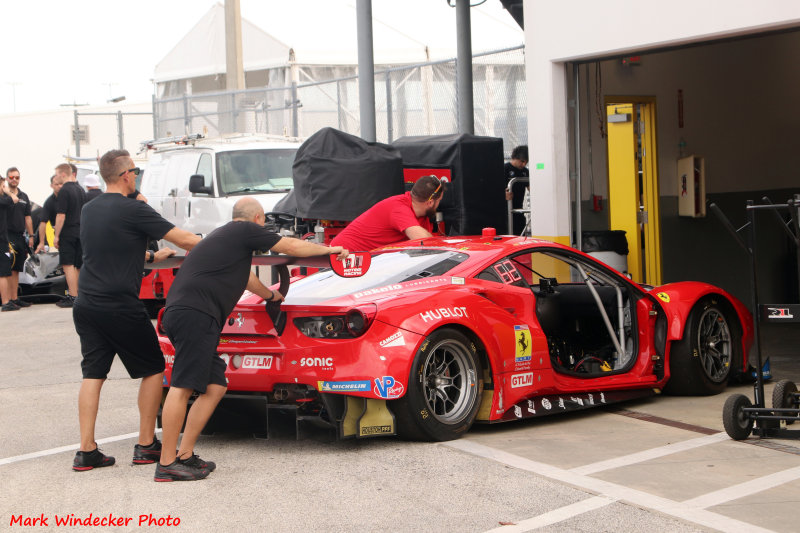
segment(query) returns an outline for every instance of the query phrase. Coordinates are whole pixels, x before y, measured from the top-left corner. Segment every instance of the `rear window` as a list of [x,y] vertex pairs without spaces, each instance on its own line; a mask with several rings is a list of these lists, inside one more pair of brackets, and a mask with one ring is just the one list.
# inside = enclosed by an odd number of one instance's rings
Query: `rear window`
[[253,192],[285,192],[293,189],[292,168],[296,152],[295,148],[279,149],[244,150],[223,152],[217,153],[217,174],[219,179],[220,189],[223,195],[247,194]]
[[292,284],[286,300],[287,304],[302,305],[314,304],[330,299],[385,286],[423,278],[444,275],[468,258],[467,254],[457,252],[440,250],[423,250],[416,249],[384,253],[373,256],[371,265],[366,275],[356,278],[345,278],[337,276],[332,270],[327,269],[302,279]]

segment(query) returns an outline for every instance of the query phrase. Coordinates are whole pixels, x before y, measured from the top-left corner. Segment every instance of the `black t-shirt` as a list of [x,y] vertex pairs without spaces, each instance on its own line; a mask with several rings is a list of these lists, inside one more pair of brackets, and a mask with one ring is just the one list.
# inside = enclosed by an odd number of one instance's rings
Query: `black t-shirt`
[[13,202],[11,196],[3,194],[0,197],[0,253],[4,253],[8,251],[8,244],[7,223],[8,213],[12,210]]
[[99,189],[89,189],[86,193],[86,202],[88,202],[104,193],[102,190],[98,188]]
[[147,237],[160,239],[175,226],[162,218],[155,210],[145,203],[129,199],[120,194],[110,193],[102,195],[85,205],[81,214],[80,237],[83,254],[83,265],[80,271],[78,304],[92,306],[110,310],[118,310],[142,305],[138,300],[144,264]]
[[507,162],[504,166],[504,172],[506,180],[509,180],[516,177],[529,177],[529,169],[526,167],[519,169],[513,166],[511,162]]
[[45,201],[43,207],[43,212],[41,220],[47,222],[49,221],[52,226],[55,227],[56,219],[56,206],[57,198],[55,194],[51,194]]
[[251,222],[241,221],[232,221],[213,231],[196,245],[186,257],[167,296],[166,307],[188,307],[205,313],[215,318],[221,327],[244,291],[248,281],[252,259],[252,252],[260,250],[268,250],[281,239],[280,235],[269,231],[263,227]]
[[13,205],[7,216],[8,220],[8,233],[19,235],[25,231],[25,219],[27,216],[31,216],[31,205],[28,195],[20,190],[18,190],[17,194],[19,201]]
[[65,220],[60,233],[59,238],[67,237],[74,238],[78,237],[80,233],[80,223],[81,209],[86,201],[85,192],[77,182],[70,181],[65,183],[62,187],[56,201],[56,213],[65,215]]

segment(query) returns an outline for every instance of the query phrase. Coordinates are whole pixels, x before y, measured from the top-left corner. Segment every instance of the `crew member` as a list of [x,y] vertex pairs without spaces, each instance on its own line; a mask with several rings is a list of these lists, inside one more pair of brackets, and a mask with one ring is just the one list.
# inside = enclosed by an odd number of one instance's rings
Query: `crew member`
[[[73,462],[73,469],[79,471],[114,465],[115,460],[99,451],[95,439],[95,426],[101,390],[115,355],[119,356],[132,379],[142,378],[138,399],[140,422],[138,443],[134,446],[133,464],[151,464],[159,459],[162,444],[154,436],[155,424],[162,393],[164,362],[155,331],[143,304],[138,298],[145,259],[149,263],[159,262],[174,254],[174,250],[167,248],[155,252],[146,250],[147,238],[165,239],[189,251],[200,239],[197,235],[178,228],[164,219],[146,203],[132,200],[126,197],[135,190],[135,178],[139,171],[126,150],[111,150],[100,159],[100,172],[107,186],[107,192],[85,205],[81,214],[80,235],[85,262],[80,272],[79,293],[73,307],[73,321],[81,343],[83,377],[78,400],[81,443]],[[65,186],[58,195],[64,195]]]
[[86,202],[90,201],[103,193],[100,184],[99,177],[95,174],[88,174],[84,179],[84,185],[86,188]]
[[56,207],[57,197],[63,184],[58,176],[54,174],[50,179],[50,186],[53,192],[44,202],[39,219],[38,229],[39,241],[34,253],[40,253],[48,245],[47,236],[47,225],[49,221],[52,228],[55,229],[56,217]]
[[18,202],[18,198],[11,192],[4,178],[0,175],[0,300],[2,304],[0,308],[1,312],[19,310],[20,308],[10,301],[10,280],[14,255],[10,250],[7,232],[7,222],[8,214],[12,209],[14,204]]
[[[527,145],[520,145],[513,149],[511,155],[511,160],[504,165],[504,171],[505,177],[508,183],[513,178],[529,178],[529,170],[527,166],[529,159]],[[507,183],[505,195],[507,201],[512,200],[512,209],[529,208],[530,202],[529,184],[521,181],[514,183],[510,189]],[[514,228],[510,228],[511,233],[519,235],[529,223],[530,214],[522,215],[514,212],[513,219]]]
[[[261,204],[253,198],[241,198],[234,206],[231,221],[207,235],[185,259],[168,294],[162,325],[175,348],[171,385],[162,410],[163,442],[160,461],[155,470],[154,481],[185,481],[203,479],[216,467],[215,463],[204,461],[194,454],[194,446],[200,433],[226,391],[225,364],[217,355],[220,334],[225,321],[245,289],[269,301],[282,301],[283,295],[264,286],[250,270],[253,251],[266,250],[302,257],[335,253],[341,261],[349,254],[340,246],[329,247],[298,239],[283,237],[264,228],[265,216]],[[187,402],[194,391],[199,394],[186,417]],[[186,423],[179,449],[178,439],[185,417]]]
[[392,196],[381,201],[360,215],[340,232],[332,241],[331,245],[339,245],[354,251],[368,251],[386,245],[406,240],[416,240],[432,237],[433,226],[430,219],[434,216],[440,203],[446,187],[445,181],[431,175],[419,178],[410,191],[400,195]]
[[31,205],[28,195],[19,189],[20,173],[16,167],[12,167],[7,170],[6,177],[7,186],[10,193],[17,196],[18,200],[12,207],[7,216],[7,227],[8,239],[14,250],[15,256],[9,281],[9,301],[18,307],[30,307],[31,303],[19,299],[19,275],[23,270],[25,262],[33,246],[34,237],[31,213]]
[[66,162],[56,167],[56,176],[62,181],[63,185],[57,199],[57,212],[55,230],[54,245],[59,251],[59,259],[65,275],[68,289],[68,295],[56,303],[57,307],[72,308],[78,293],[78,283],[80,270],[82,263],[82,251],[80,237],[80,220],[81,210],[86,200],[85,193],[77,182],[76,176],[72,171],[72,166]]

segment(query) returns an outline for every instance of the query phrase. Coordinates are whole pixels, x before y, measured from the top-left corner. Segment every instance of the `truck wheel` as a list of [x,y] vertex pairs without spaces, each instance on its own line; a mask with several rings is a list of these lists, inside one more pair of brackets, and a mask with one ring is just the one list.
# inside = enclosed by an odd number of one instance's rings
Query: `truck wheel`
[[413,361],[409,378],[408,388],[404,396],[392,402],[392,410],[396,417],[400,437],[416,440],[443,441],[457,439],[471,427],[479,408],[483,386],[482,371],[475,343],[457,330],[445,328],[434,332],[423,341]]

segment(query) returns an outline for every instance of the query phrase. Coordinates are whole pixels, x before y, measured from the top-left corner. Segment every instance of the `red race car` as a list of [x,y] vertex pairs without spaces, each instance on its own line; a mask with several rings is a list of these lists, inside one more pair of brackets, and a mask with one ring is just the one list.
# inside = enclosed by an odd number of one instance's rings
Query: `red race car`
[[[399,435],[406,438],[440,441],[458,438],[476,422],[491,423],[579,410],[666,391],[673,394],[702,395],[720,393],[730,380],[748,372],[747,354],[753,340],[752,317],[739,300],[722,290],[706,283],[680,282],[653,288],[640,286],[608,266],[575,249],[547,241],[521,237],[495,236],[491,229],[479,237],[437,237],[382,248],[361,259],[289,281],[285,275],[281,287],[287,298],[280,308],[265,309],[263,300],[246,292],[223,328],[218,354],[227,362],[228,398],[259,400],[269,407],[296,411],[298,423],[309,422],[335,429],[339,438]],[[169,383],[174,350],[159,326],[160,343],[167,363],[165,386]]]

